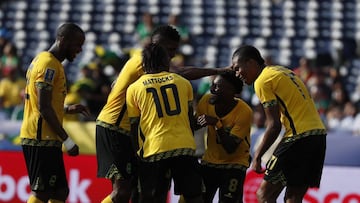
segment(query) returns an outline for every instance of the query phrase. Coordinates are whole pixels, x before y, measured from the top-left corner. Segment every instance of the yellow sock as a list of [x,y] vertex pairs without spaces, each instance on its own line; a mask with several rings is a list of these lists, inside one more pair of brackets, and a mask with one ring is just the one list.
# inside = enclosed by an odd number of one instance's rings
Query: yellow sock
[[113,203],[113,202],[110,195],[109,195],[104,199],[103,199],[101,203]]
[[44,203],[44,202],[37,198],[33,195],[30,195],[29,199],[28,199],[27,203]]
[[66,203],[63,201],[54,199],[50,199],[49,202],[50,203]]

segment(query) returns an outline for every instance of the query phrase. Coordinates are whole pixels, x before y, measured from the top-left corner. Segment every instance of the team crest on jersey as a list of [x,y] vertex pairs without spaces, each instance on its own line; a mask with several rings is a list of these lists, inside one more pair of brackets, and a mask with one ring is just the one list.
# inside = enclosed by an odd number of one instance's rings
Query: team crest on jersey
[[48,68],[47,68],[45,72],[45,79],[44,77],[45,82],[53,83],[52,82],[55,74],[55,70]]

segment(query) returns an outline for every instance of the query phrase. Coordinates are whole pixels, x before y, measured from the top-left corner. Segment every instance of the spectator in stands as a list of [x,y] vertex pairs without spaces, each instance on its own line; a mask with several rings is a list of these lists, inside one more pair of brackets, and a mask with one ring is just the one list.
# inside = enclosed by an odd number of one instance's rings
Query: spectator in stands
[[174,14],[170,14],[168,20],[168,24],[174,27],[179,32],[181,39],[181,43],[188,43],[190,39],[190,35],[189,31],[187,27],[181,24],[180,24],[178,15]]
[[[261,143],[255,152],[252,163],[252,169],[259,173],[265,172],[264,178],[257,192],[257,198],[259,203],[271,202],[275,202],[283,189],[286,188],[284,201],[288,203],[296,203],[301,202],[309,187],[319,187],[325,157],[326,139],[326,130],[324,125],[321,120],[313,101],[305,85],[297,75],[289,69],[281,66],[266,66],[262,57],[258,49],[252,46],[245,45],[237,49],[234,53],[232,58],[233,68],[244,82],[249,85],[254,83],[255,92],[263,106],[265,112],[267,125]],[[264,154],[275,141],[281,131],[283,125],[285,129],[285,133],[282,140],[266,165],[266,171],[262,170],[261,159]],[[293,159],[294,155],[297,159]]]
[[11,32],[9,31],[5,28],[0,28],[0,58],[3,54],[3,51],[5,46],[9,41],[10,43]]
[[312,76],[308,79],[307,84],[308,87],[311,95],[313,99],[319,114],[323,120],[326,119],[326,113],[331,103],[331,89],[327,84],[325,81],[325,74],[319,71],[318,72],[314,72]]
[[92,62],[82,66],[81,70],[80,77],[71,85],[70,92],[77,94],[82,103],[88,106],[91,116],[87,118],[91,121],[95,121],[102,108],[105,104],[109,93],[111,89],[111,83],[101,70],[102,66]]
[[114,73],[109,77],[112,79],[116,79],[112,76],[117,76],[129,58],[129,57],[128,53],[118,56],[114,51],[108,49],[103,46],[97,45],[99,46],[96,46],[94,51],[96,56],[93,62],[98,66],[99,71],[104,72],[104,68],[107,68],[107,66],[111,66],[109,67],[112,68]]
[[168,24],[174,27],[179,32],[181,39],[180,44],[179,51],[176,56],[172,59],[172,66],[178,67],[181,66],[188,65],[192,58],[193,58],[193,54],[194,50],[191,40],[190,34],[191,34],[189,30],[185,25],[180,22],[179,21],[179,15],[174,14],[170,14],[168,18]]
[[353,130],[353,126],[354,124],[355,118],[358,112],[358,110],[356,106],[353,102],[349,101],[345,103],[343,111],[343,117],[340,124],[340,129],[343,130],[351,132]]
[[301,57],[299,61],[299,65],[298,67],[294,69],[294,73],[298,75],[302,81],[304,81],[305,85],[307,83],[308,79],[312,77],[313,73],[312,69],[310,65],[310,60],[305,57]]
[[219,190],[219,202],[234,202],[243,203],[243,186],[246,174],[246,171],[250,164],[250,131],[252,123],[252,111],[249,105],[242,100],[235,98],[235,94],[240,94],[243,86],[243,82],[235,76],[235,73],[227,73],[215,77],[211,87],[211,94],[205,94],[200,100],[197,106],[197,123],[198,127],[207,127],[207,147],[201,162],[201,172],[203,177],[206,190],[204,197],[204,202],[211,203],[218,188]]
[[138,23],[138,24],[136,27],[136,34],[139,41],[142,46],[143,46],[149,43],[150,41],[150,36],[152,32],[155,28],[157,26],[154,20],[153,14],[146,12],[142,14],[142,21]]
[[[5,113],[7,119],[10,119],[15,108],[19,108],[23,106],[24,92],[26,81],[24,77],[20,77],[18,73],[18,69],[12,68],[8,68],[8,67],[3,69],[3,77],[0,81],[0,111],[4,113]],[[23,117],[20,115],[18,116],[14,116],[20,119]]]
[[64,107],[64,101],[66,94],[66,76],[62,63],[66,58],[71,63],[82,50],[82,46],[85,40],[85,33],[80,27],[73,23],[65,23],[56,29],[56,39],[54,43],[48,51],[43,51],[36,56],[29,67],[27,73],[27,85],[25,89],[25,97],[24,118],[20,133],[21,142],[24,156],[28,172],[32,193],[27,202],[30,203],[53,202],[65,202],[69,194],[69,190],[63,158],[62,143],[70,156],[77,156],[79,153],[79,148],[68,135],[62,126],[62,121],[64,113],[81,113],[87,116],[89,113],[85,106],[78,104]]
[[341,123],[342,118],[343,120],[343,110],[342,106],[333,104],[329,106],[326,112],[326,125],[329,130],[336,130],[340,129]]
[[23,76],[24,76],[23,72],[20,65],[21,63],[20,58],[17,53],[17,49],[13,43],[9,42],[7,42],[4,48],[3,53],[3,54],[0,58],[0,69],[3,75],[3,71],[9,71],[4,69],[16,69],[15,73],[16,72]]
[[338,105],[344,107],[345,104],[350,101],[350,99],[345,88],[343,83],[342,82],[340,77],[335,78],[335,79],[330,87],[331,89],[331,104]]

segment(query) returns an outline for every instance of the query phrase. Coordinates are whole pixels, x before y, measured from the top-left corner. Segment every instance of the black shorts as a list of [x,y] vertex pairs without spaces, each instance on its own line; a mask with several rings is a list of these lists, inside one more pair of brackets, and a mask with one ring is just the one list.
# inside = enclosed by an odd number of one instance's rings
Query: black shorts
[[140,162],[139,169],[139,174],[140,192],[150,194],[156,196],[160,196],[166,194],[170,188],[171,180],[172,178],[174,182],[174,192],[178,195],[182,194],[186,197],[193,197],[201,195],[203,188],[203,184],[200,172],[199,164],[196,157],[188,156],[177,156],[153,162]]
[[126,179],[132,177],[136,172],[136,160],[135,153],[132,147],[131,141],[129,136],[120,133],[98,125],[96,127],[96,152],[98,167],[97,173],[97,177],[104,177],[112,180],[117,179]]
[[210,167],[202,164],[201,169],[201,173],[203,177],[204,185],[205,183],[206,192],[204,196],[204,202],[212,202],[213,198],[216,193],[217,189],[219,189],[219,202],[239,202],[237,203],[243,202],[243,187],[246,175],[246,171],[241,169],[229,168],[231,169],[224,168],[220,168]]
[[326,135],[312,135],[295,141],[291,143],[280,143],[274,152],[270,160],[267,162],[265,175],[264,179],[274,184],[281,182],[283,186],[298,186],[319,187],[324,163],[326,147]]
[[53,192],[59,189],[68,189],[68,184],[64,165],[62,148],[56,147],[32,146],[26,145],[22,145],[23,152],[26,163],[27,168],[30,182],[31,190],[36,191]]

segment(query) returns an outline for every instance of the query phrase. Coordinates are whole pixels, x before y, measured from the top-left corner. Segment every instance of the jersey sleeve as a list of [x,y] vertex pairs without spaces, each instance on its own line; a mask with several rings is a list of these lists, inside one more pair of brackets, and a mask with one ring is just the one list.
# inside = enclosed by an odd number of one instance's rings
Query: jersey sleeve
[[144,74],[143,69],[142,71],[141,60],[142,60],[141,56],[137,56],[137,55],[128,60],[128,61],[124,66],[121,71],[114,85],[113,89],[116,89],[120,91],[122,90],[126,90],[130,84],[131,84],[137,80],[140,76]]
[[238,113],[236,114],[241,116],[237,116],[235,123],[229,134],[234,135],[242,139],[245,139],[250,133],[252,123],[253,119],[252,117],[253,115],[251,108],[247,106],[248,105],[242,103],[241,107]]
[[[34,74],[34,82],[37,83],[43,83],[52,86],[54,85],[54,81],[56,81],[56,77],[58,77],[60,69],[54,64],[50,62],[47,58],[42,61],[39,61],[39,63],[37,63],[36,71]],[[42,58],[38,59],[41,60],[41,59]]]
[[264,80],[262,77],[261,79],[256,81],[254,85],[255,91],[255,92],[261,103],[265,108],[266,106],[266,104],[277,100],[273,90],[273,84],[271,80]]
[[126,102],[128,114],[129,119],[130,118],[135,118],[140,116],[140,111],[138,107],[138,105],[136,101],[135,92],[136,88],[132,85],[131,84],[127,90],[126,97]]

